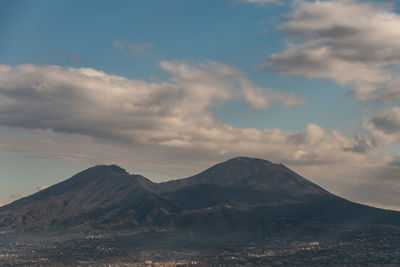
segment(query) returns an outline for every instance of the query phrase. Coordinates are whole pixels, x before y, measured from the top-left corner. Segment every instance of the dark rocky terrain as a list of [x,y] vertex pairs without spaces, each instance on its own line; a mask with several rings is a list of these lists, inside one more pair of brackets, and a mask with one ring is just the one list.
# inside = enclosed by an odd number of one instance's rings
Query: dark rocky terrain
[[[100,258],[123,257],[145,251],[163,251],[168,248],[170,253],[184,250],[193,256],[193,251],[204,256],[217,254],[227,250],[237,254],[251,255],[263,249],[266,259],[256,263],[265,263],[272,259],[279,263],[279,256],[294,249],[306,249],[318,254],[315,250],[325,244],[325,252],[335,246],[335,253],[342,250],[345,255],[352,247],[354,252],[381,242],[384,248],[386,263],[396,263],[398,257],[390,258],[400,251],[397,241],[400,230],[400,213],[366,206],[351,202],[330,193],[295,173],[283,165],[255,158],[238,157],[216,165],[192,177],[161,183],[154,183],[140,175],[131,175],[116,165],[92,167],[60,183],[27,197],[0,208],[0,246],[16,248],[18,242],[29,242],[30,246],[41,247],[41,257],[60,253],[67,264],[77,264],[69,261],[65,251],[73,252],[75,247],[83,246],[76,253],[85,253],[82,258],[89,258],[98,253]],[[93,249],[103,247],[110,254]],[[249,252],[245,248],[251,246],[256,250]],[[382,250],[377,250],[375,255],[381,255]],[[272,254],[265,254],[267,248]],[[291,254],[294,260],[300,260]]]

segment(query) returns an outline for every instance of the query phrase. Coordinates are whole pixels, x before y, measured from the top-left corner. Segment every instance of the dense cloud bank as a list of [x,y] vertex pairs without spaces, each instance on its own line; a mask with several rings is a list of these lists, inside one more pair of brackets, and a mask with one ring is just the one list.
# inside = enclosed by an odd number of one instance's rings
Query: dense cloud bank
[[373,140],[359,137],[349,137],[337,131],[329,132],[316,124],[309,124],[303,132],[295,133],[274,129],[236,128],[213,117],[209,109],[215,103],[241,98],[255,108],[266,108],[271,104],[287,106],[296,106],[304,103],[304,99],[295,95],[256,86],[247,79],[241,71],[229,65],[213,62],[191,65],[181,62],[161,62],[159,66],[170,75],[166,81],[154,82],[128,79],[87,68],[76,69],[53,66],[22,65],[16,66],[0,65],[0,122],[2,126],[0,149],[33,152],[43,156],[95,163],[115,162],[142,172],[156,172],[170,174],[190,174],[211,164],[238,155],[254,156],[288,164],[310,178],[339,192],[346,192],[341,186],[347,185],[350,178],[356,186],[370,182],[365,176],[365,171],[383,169],[396,161],[393,156],[382,154]]

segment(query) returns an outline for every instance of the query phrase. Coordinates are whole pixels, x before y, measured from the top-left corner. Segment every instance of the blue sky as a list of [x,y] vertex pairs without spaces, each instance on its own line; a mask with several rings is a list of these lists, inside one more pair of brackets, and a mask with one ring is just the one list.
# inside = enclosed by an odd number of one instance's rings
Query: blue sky
[[[338,86],[331,82],[306,80],[299,77],[291,77],[254,69],[263,63],[269,54],[279,52],[285,44],[285,36],[276,32],[276,28],[289,10],[288,5],[270,5],[261,7],[256,5],[231,1],[178,1],[119,1],[111,5],[108,1],[40,1],[35,3],[30,1],[20,1],[10,2],[8,7],[2,9],[2,22],[1,35],[7,41],[0,43],[0,59],[2,63],[14,65],[27,63],[79,67],[89,67],[133,79],[149,80],[165,77],[165,73],[156,65],[159,60],[183,60],[193,62],[211,60],[231,64],[247,72],[252,81],[259,85],[295,92],[309,99],[307,105],[298,108],[302,112],[282,109],[265,112],[256,112],[241,102],[237,101],[213,108],[216,116],[238,127],[252,127],[261,128],[280,127],[287,130],[299,131],[309,122],[315,122],[329,129],[344,130],[351,134],[360,129],[352,120],[360,121],[364,104],[347,98],[347,89]],[[126,43],[151,43],[153,47],[150,55],[119,51],[112,46],[114,39]],[[328,111],[327,105],[332,106]]]
[[[0,200],[3,204],[36,191],[38,187],[51,185],[95,164],[116,163],[134,173],[142,173],[157,181],[190,175],[220,161],[239,155],[255,156],[283,163],[330,190],[351,199],[384,207],[397,208],[398,198],[391,190],[400,186],[396,175],[399,149],[397,132],[400,128],[398,68],[400,64],[398,44],[400,16],[395,2],[330,0],[322,1],[217,1],[171,0],[155,1],[22,1],[4,1],[0,6],[0,100]],[[377,183],[382,185],[376,194],[370,194]]]

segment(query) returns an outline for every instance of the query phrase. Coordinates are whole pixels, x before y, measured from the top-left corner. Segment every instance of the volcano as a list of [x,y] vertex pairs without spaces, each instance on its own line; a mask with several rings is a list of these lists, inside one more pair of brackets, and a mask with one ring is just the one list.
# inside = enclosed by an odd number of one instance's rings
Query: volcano
[[0,208],[0,230],[26,231],[35,230],[79,229],[89,231],[95,229],[136,229],[153,227],[169,229],[189,229],[195,231],[218,231],[227,233],[231,231],[258,232],[265,234],[294,233],[308,233],[313,234],[337,230],[347,226],[400,225],[400,213],[366,206],[349,201],[334,195],[292,171],[282,164],[276,164],[262,159],[243,157],[238,157],[218,164],[192,177],[160,183],[155,183],[140,175],[131,175],[117,165],[99,165],[83,171],[64,181],[39,192],[16,201]]

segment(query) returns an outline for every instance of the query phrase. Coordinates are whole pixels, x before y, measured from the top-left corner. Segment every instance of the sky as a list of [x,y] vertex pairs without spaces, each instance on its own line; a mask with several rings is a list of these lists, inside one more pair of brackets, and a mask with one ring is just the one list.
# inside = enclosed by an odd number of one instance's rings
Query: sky
[[225,160],[238,156],[257,157],[283,164],[333,193],[351,200],[379,207],[400,210],[400,75],[400,4],[394,1],[340,0],[188,0],[104,1],[16,0],[0,2],[0,205],[36,192],[63,180],[91,166],[101,164],[117,164],[131,173],[143,175],[156,182],[187,177]]

